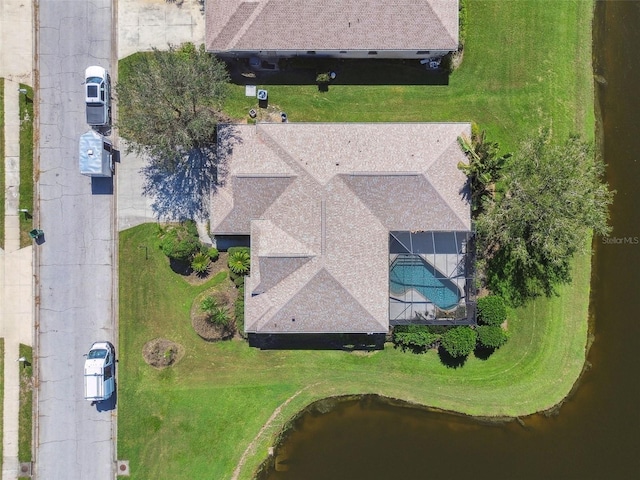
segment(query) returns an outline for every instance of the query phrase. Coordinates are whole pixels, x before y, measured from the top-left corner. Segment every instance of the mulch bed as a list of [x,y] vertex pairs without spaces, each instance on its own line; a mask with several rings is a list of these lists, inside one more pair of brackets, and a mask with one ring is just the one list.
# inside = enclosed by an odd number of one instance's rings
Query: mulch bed
[[[198,335],[206,341],[218,341],[233,338],[236,333],[235,323],[233,317],[233,302],[235,298],[233,291],[229,292],[228,288],[220,291],[212,290],[206,291],[197,296],[192,305],[191,312],[191,320],[192,326]],[[200,307],[203,300],[210,295],[214,297],[219,305],[226,307],[229,314],[230,321],[228,325],[219,325],[211,323],[208,319],[208,314],[202,311]],[[236,287],[231,286],[234,291]]]
[[142,354],[146,363],[155,368],[162,369],[174,365],[180,361],[185,354],[185,350],[183,346],[170,340],[162,338],[156,338],[146,343],[143,348]]

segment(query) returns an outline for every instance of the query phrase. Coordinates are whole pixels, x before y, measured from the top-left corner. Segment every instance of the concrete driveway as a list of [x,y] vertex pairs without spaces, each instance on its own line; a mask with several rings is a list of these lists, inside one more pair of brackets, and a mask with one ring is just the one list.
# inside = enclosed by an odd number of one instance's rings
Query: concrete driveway
[[204,43],[204,7],[201,0],[177,0],[173,3],[169,3],[165,0],[118,0],[118,59],[123,58],[136,52],[150,50],[154,47],[161,49],[166,48],[168,44],[180,44],[186,42],[191,42],[197,45]]
[[[204,43],[204,18],[203,5],[200,0],[178,0],[174,3],[169,3],[164,0],[118,0],[118,58],[120,59],[139,51],[148,51],[153,48],[164,49],[170,44],[177,45],[187,42],[191,42],[197,45]],[[118,206],[117,210],[119,231],[144,223],[157,221],[151,208],[151,200],[142,194],[143,178],[140,172],[145,163],[144,159],[125,153],[126,142],[121,141],[119,146],[121,150],[120,164],[117,170],[118,185],[117,196]]]

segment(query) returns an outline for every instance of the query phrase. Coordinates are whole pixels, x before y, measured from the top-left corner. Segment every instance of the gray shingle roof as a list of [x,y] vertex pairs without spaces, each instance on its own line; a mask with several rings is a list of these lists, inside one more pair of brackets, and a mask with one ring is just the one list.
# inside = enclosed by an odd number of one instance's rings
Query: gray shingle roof
[[254,1],[232,0],[206,1],[206,46],[209,51],[312,50],[455,50],[458,45],[458,0],[260,0]]
[[311,333],[386,332],[388,328],[389,234],[391,230],[406,231],[437,230],[470,230],[470,210],[464,190],[466,178],[457,168],[458,162],[467,160],[456,142],[461,134],[470,135],[470,125],[460,123],[438,124],[320,124],[274,123],[253,125],[220,126],[221,135],[231,128],[236,139],[227,162],[229,178],[212,198],[212,233],[251,234],[251,274],[246,283],[245,323],[247,331],[265,333],[288,332]]

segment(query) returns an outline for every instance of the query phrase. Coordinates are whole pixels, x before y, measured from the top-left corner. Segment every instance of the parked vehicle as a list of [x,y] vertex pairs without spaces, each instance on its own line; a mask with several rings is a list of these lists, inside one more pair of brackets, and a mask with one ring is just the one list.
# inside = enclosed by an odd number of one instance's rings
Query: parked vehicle
[[113,346],[108,342],[95,342],[91,347],[86,357],[84,368],[84,393],[85,399],[94,403],[106,400],[114,393],[115,387],[115,354]]
[[103,67],[97,66],[89,66],[85,72],[85,91],[86,113],[86,120],[89,125],[94,126],[106,126],[110,124],[110,109],[111,105],[110,98],[110,78],[108,73]]
[[81,174],[93,177],[111,177],[114,171],[112,145],[110,141],[95,131],[91,129],[80,137],[79,146],[79,168]]

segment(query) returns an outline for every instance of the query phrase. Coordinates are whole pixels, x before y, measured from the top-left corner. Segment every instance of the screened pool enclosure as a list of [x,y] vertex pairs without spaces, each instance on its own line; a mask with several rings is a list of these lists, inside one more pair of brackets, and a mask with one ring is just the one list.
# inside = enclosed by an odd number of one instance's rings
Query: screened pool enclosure
[[396,232],[390,232],[389,301],[390,325],[409,324],[471,324],[475,322],[475,298],[473,294],[473,254],[471,232],[457,231]]

